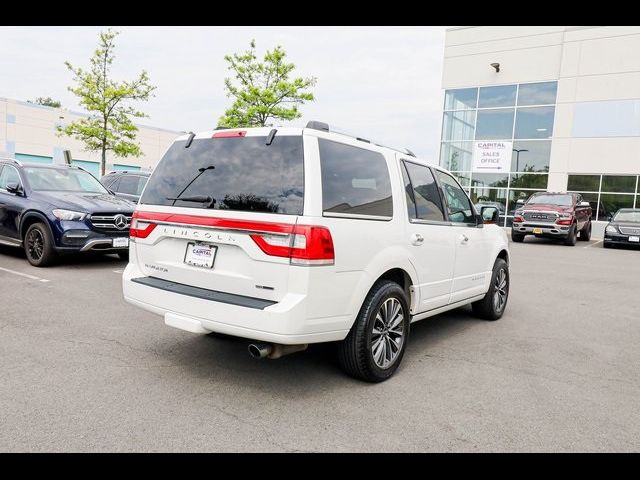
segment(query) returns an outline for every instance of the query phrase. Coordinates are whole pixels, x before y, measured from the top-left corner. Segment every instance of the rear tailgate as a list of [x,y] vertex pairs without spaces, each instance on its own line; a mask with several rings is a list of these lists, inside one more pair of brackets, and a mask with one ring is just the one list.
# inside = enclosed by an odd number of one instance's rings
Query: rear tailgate
[[304,155],[301,129],[281,129],[274,134],[271,129],[226,130],[178,139],[169,149],[148,181],[132,220],[132,260],[145,275],[195,287],[275,301],[280,301],[287,292],[290,248],[296,237],[292,234],[298,218],[303,212],[304,182]]
[[[291,240],[290,234],[296,222],[297,216],[287,215],[269,215],[269,221],[265,223],[263,214],[240,212],[219,212],[205,211],[194,214],[193,210],[173,206],[168,213],[166,208],[148,206],[135,212],[132,248],[139,268],[145,275],[195,287],[276,301],[280,301],[287,291],[289,257],[269,255],[262,250],[258,243],[267,239],[271,244],[278,243],[288,245]],[[211,259],[206,259],[199,265],[189,253],[195,246],[211,252]]]

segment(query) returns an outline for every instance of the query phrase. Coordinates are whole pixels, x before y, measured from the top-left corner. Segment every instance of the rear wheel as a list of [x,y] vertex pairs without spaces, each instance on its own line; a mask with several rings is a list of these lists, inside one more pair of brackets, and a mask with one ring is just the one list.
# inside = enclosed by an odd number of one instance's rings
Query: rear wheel
[[507,262],[503,258],[498,258],[494,264],[490,287],[483,299],[473,303],[472,307],[474,314],[481,318],[488,320],[496,320],[502,317],[508,300],[509,290],[509,271]]
[[350,332],[340,345],[339,360],[344,371],[353,377],[370,382],[381,382],[392,376],[399,366],[405,351],[409,334],[410,316],[408,304],[404,290],[395,282],[384,280],[377,283],[368,294],[355,322]]
[[520,243],[524,241],[525,235],[516,233],[512,230],[511,234],[511,238],[513,242]]
[[591,221],[589,221],[583,228],[580,232],[580,237],[578,238],[582,241],[588,241],[591,239],[592,225]]
[[28,228],[24,238],[24,248],[27,259],[31,265],[38,267],[44,267],[49,265],[54,261],[56,254],[53,245],[53,240],[46,225],[42,223],[35,223]]
[[570,229],[568,235],[564,241],[564,244],[568,246],[574,246],[577,242],[578,233],[576,224],[573,224]]

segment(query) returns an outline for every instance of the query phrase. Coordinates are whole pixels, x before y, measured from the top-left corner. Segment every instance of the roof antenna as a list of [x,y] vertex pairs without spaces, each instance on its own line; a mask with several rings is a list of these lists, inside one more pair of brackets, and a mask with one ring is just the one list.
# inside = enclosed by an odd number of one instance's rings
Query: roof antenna
[[189,132],[189,136],[187,142],[185,146],[185,148],[189,148],[195,136],[195,133],[193,132]]
[[271,130],[266,140],[265,145],[269,146],[270,145],[271,145],[275,136],[277,132],[277,128],[276,130],[275,128]]
[[407,155],[411,156],[415,158],[416,156],[412,151],[407,148],[405,148],[405,152],[406,150]]

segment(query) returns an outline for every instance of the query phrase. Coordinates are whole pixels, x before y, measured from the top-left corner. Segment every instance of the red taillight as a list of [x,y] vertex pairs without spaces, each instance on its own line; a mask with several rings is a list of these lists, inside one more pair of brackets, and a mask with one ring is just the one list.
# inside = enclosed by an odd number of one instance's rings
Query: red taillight
[[245,137],[247,133],[247,131],[221,131],[213,134],[212,138],[230,138]]
[[334,263],[334,247],[330,231],[325,227],[319,226],[301,225],[221,218],[179,214],[135,211],[131,223],[130,236],[136,238],[147,238],[159,222],[184,226],[206,227],[217,229],[246,232],[266,255],[289,258],[292,264],[307,265],[325,265]]
[[560,218],[556,220],[556,224],[561,225],[570,225],[573,223],[573,219],[570,217],[568,218]]
[[147,238],[157,225],[158,224],[146,222],[140,219],[140,215],[138,211],[134,211],[131,222],[130,229],[130,237],[135,238]]
[[263,234],[252,234],[251,237],[263,252],[268,255],[289,258],[292,264],[305,265],[329,265],[334,263],[335,255],[332,238],[329,230],[325,227],[305,225],[293,225],[290,234],[285,235]]
[[514,216],[513,221],[515,223],[519,223],[524,222],[524,218],[521,216]]

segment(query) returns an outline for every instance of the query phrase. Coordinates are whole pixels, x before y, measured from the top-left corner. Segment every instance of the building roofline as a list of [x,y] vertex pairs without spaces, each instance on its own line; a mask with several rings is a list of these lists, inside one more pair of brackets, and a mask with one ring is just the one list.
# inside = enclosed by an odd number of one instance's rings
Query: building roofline
[[[603,26],[566,26],[565,28],[564,26],[564,31],[573,31],[589,29],[596,28],[600,28]],[[450,27],[445,29],[446,32],[451,31],[455,31],[469,29],[478,28],[482,26],[456,26],[454,27]]]
[[[0,97],[0,101],[14,102],[21,105],[30,107],[35,108],[45,109],[53,111],[59,111],[87,118],[91,115],[86,113],[68,109],[63,107],[52,107],[44,105],[41,105],[21,100],[8,98],[4,97]],[[169,129],[158,127],[140,124],[136,123],[135,125],[138,127],[159,131],[162,131],[170,133],[181,134],[186,133],[182,131],[177,131]]]

